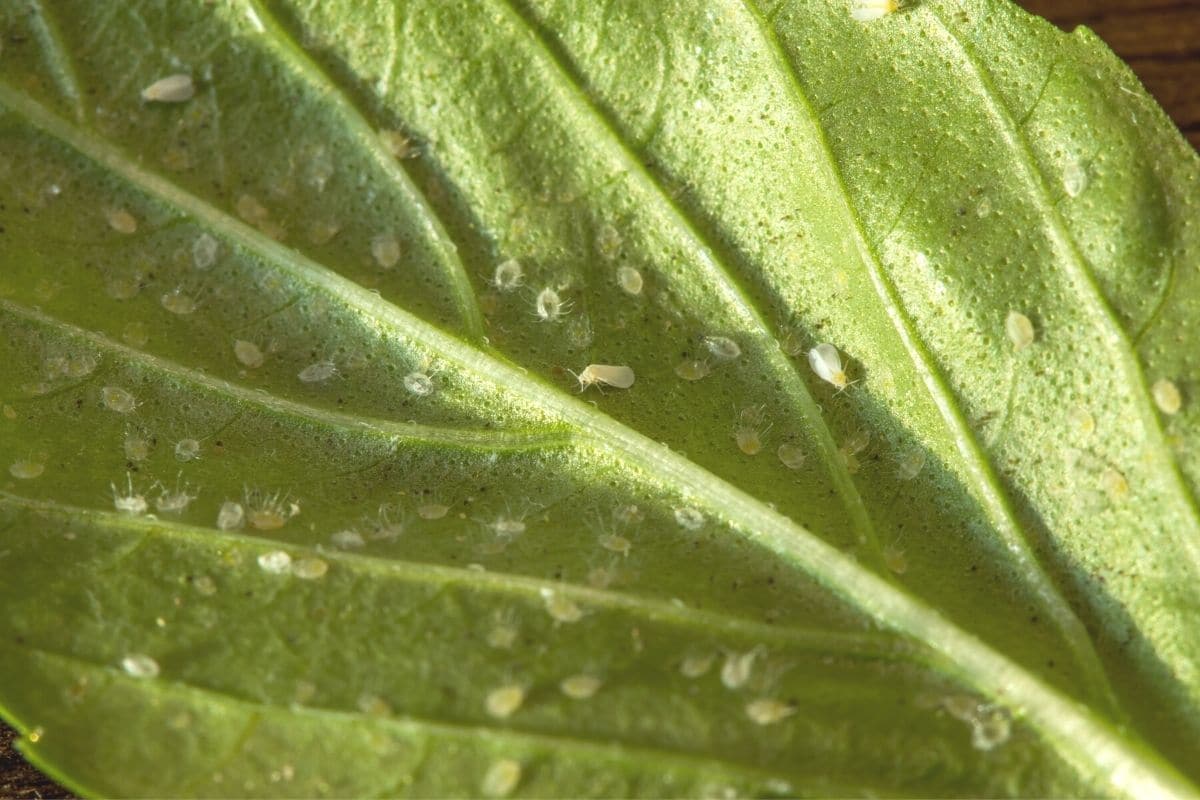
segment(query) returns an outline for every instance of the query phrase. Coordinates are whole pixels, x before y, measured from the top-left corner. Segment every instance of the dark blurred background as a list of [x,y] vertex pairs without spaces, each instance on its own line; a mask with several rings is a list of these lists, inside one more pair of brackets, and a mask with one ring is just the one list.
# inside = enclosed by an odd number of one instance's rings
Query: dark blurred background
[[[1181,128],[1194,146],[1200,147],[1200,0],[1016,0],[1025,8],[1050,19],[1068,31],[1081,24],[1092,28],[1134,69],[1148,89]],[[0,723],[0,797],[16,799],[66,797],[67,793],[26,765],[12,746],[13,731]]]

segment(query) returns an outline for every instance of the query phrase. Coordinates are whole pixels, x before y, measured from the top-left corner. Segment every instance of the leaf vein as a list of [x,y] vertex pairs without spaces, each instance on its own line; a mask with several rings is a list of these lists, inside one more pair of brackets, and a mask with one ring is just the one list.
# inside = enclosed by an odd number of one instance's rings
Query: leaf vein
[[[665,211],[669,224],[674,227],[686,248],[694,253],[696,263],[711,277],[719,289],[720,295],[752,331],[763,358],[779,379],[814,434],[821,458],[837,493],[853,524],[859,542],[875,565],[882,567],[882,552],[868,511],[838,449],[831,430],[794,363],[784,355],[779,340],[771,333],[767,322],[749,295],[739,283],[733,271],[717,254],[705,237],[653,173],[648,170],[616,125],[603,110],[590,100],[581,81],[536,24],[530,21],[513,0],[493,0],[521,24],[531,42],[549,65],[552,76],[561,86],[565,101],[580,109],[596,135],[590,139],[606,144],[627,170],[625,174],[638,183]],[[888,570],[881,568],[880,572],[886,576]]]
[[1174,529],[1171,534],[1195,575],[1200,575],[1200,509],[1168,445],[1138,357],[1124,328],[1100,289],[1092,270],[1074,238],[1058,205],[1052,201],[1045,175],[1037,164],[1028,142],[1018,126],[1010,109],[1002,100],[989,74],[980,64],[970,45],[949,26],[932,4],[928,14],[944,33],[949,43],[959,51],[965,64],[975,76],[980,92],[1007,145],[1013,150],[1019,173],[1028,187],[1031,199],[1048,223],[1046,230],[1060,263],[1065,267],[1086,304],[1092,308],[1104,332],[1104,340],[1128,378],[1127,389],[1132,393],[1142,425],[1153,445],[1151,450],[1171,480],[1188,513],[1189,526],[1185,529]]
[[[277,713],[305,716],[334,723],[359,724],[368,721],[411,735],[435,735],[462,740],[476,739],[485,742],[505,741],[524,747],[554,749],[570,748],[589,755],[604,756],[635,754],[643,756],[648,763],[671,763],[701,771],[715,764],[722,764],[745,775],[767,779],[780,777],[777,773],[721,755],[593,738],[580,735],[521,730],[508,726],[492,725],[398,714],[382,717],[340,709],[303,705],[277,706],[232,694],[217,688],[179,681],[153,682],[124,675],[111,665],[81,656],[63,653],[26,644],[17,646],[35,657],[65,663],[82,670],[92,670],[105,674],[115,682],[128,683],[149,694],[168,695],[175,693],[193,696],[206,702],[216,702],[247,712],[251,717],[243,731],[250,736],[263,721],[262,714]],[[234,757],[249,741],[248,737],[237,741],[229,757]]]
[[[8,300],[0,300],[0,316],[16,317],[54,330],[59,334],[82,340],[128,364],[134,364],[178,381],[184,382],[243,405],[300,418],[328,427],[383,437],[392,442],[399,440],[485,450],[489,452],[569,447],[574,441],[569,432],[561,430],[535,431],[455,428],[369,418],[328,410],[246,388],[227,380],[217,379],[158,356],[120,344],[100,334],[82,329],[58,319]],[[75,388],[80,384],[71,384],[62,391]],[[39,396],[53,396],[53,392]],[[219,435],[219,430],[209,436]]]
[[291,64],[302,79],[317,89],[337,111],[349,134],[370,154],[382,173],[389,179],[423,223],[425,236],[434,246],[439,256],[439,262],[452,288],[458,309],[468,333],[477,340],[484,336],[484,322],[474,291],[456,246],[427,198],[392,154],[385,149],[378,133],[349,98],[343,88],[307,55],[284,28],[258,0],[245,0],[247,7],[252,8],[266,29],[266,33],[285,62]]
[[988,456],[970,427],[960,405],[934,357],[920,340],[912,320],[873,246],[846,188],[839,165],[807,96],[796,68],[780,44],[773,28],[763,20],[754,0],[741,0],[748,13],[753,17],[781,75],[790,84],[797,109],[810,123],[830,185],[837,188],[836,195],[849,232],[877,296],[956,445],[971,480],[976,486],[996,530],[1012,554],[1023,579],[1047,608],[1088,680],[1092,694],[1112,708],[1116,706],[1114,695],[1086,629],[1041,565],[1016,517]]
[[30,18],[37,37],[41,45],[44,58],[56,84],[72,108],[77,119],[81,121],[86,117],[78,81],[71,58],[63,44],[61,34],[53,17],[41,0],[30,0]]

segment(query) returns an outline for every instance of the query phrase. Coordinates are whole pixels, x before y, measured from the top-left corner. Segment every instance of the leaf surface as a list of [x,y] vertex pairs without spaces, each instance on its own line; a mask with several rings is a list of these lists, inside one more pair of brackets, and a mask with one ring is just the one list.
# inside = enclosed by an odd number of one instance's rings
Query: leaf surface
[[[0,10],[0,461],[7,470],[0,485],[0,703],[32,760],[80,792],[131,796],[666,795],[1191,795],[1200,776],[1200,524],[1196,462],[1197,158],[1125,68],[1087,30],[1066,36],[1000,0],[930,0],[864,24],[843,0],[576,4],[552,0],[157,3],[20,2]],[[822,382],[806,356],[820,342],[838,347],[850,386]],[[185,73],[194,93],[180,102],[145,101],[145,87]],[[589,385],[592,364],[632,368],[632,387]],[[1029,320],[1033,341],[1010,338],[1013,313]]]

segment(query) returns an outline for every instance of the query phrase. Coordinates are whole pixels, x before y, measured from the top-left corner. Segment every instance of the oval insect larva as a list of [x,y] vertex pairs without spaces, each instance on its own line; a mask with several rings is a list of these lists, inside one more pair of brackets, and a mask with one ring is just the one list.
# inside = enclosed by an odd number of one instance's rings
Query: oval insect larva
[[522,285],[524,281],[524,273],[522,265],[515,259],[509,259],[496,266],[493,276],[492,284],[496,289],[505,292],[515,289]]
[[1151,390],[1155,403],[1162,412],[1168,415],[1173,415],[1179,412],[1183,405],[1182,395],[1178,387],[1172,380],[1165,378],[1159,378],[1152,386]]
[[401,255],[401,246],[393,233],[387,232],[374,236],[370,243],[370,248],[373,259],[382,268],[391,268],[399,262]]
[[291,566],[292,560],[290,556],[287,552],[280,550],[273,550],[259,555],[256,560],[260,568],[265,572],[272,574],[282,574],[288,572]]
[[101,398],[105,407],[118,413],[127,414],[133,412],[137,406],[136,398],[123,388],[112,386],[104,386],[101,391]]
[[1032,344],[1035,338],[1035,331],[1031,320],[1024,314],[1013,309],[1007,315],[1005,325],[1007,335],[1015,351],[1020,351]]
[[311,364],[300,371],[297,375],[298,379],[304,383],[320,383],[325,381],[337,374],[337,368],[331,361],[319,361]]
[[586,674],[577,674],[564,679],[560,683],[560,689],[564,695],[571,699],[578,700],[590,699],[603,686],[600,678]]
[[239,362],[245,366],[253,369],[261,366],[264,362],[264,356],[261,349],[255,343],[248,341],[239,339],[234,342],[233,348],[235,356]]
[[770,698],[760,698],[751,701],[745,705],[745,712],[748,718],[757,725],[769,725],[777,723],[796,713],[796,706],[792,703]]
[[173,103],[181,103],[191,99],[195,93],[194,81],[189,74],[175,74],[160,79],[145,87],[141,92],[142,99],[148,102]]
[[242,505],[238,502],[226,500],[221,505],[218,512],[216,523],[218,529],[224,531],[234,530],[242,527],[245,517],[245,511]]
[[782,443],[777,449],[776,454],[782,464],[789,469],[797,470],[804,466],[806,455],[802,448],[793,443]]
[[535,309],[537,317],[542,321],[557,322],[567,310],[558,292],[554,288],[546,287],[540,291],[536,298]]
[[736,359],[741,355],[741,348],[735,341],[727,337],[721,336],[705,336],[704,343],[709,352],[716,358],[721,361],[728,361]]
[[506,758],[495,762],[489,767],[480,784],[479,791],[482,796],[489,798],[501,798],[509,796],[516,788],[521,779],[522,769],[521,763],[513,759]]
[[138,223],[136,218],[129,212],[122,208],[120,209],[113,209],[106,212],[107,221],[112,229],[119,233],[129,235],[137,232],[138,227]]
[[485,707],[488,714],[498,719],[503,719],[509,717],[519,709],[525,700],[526,692],[524,687],[514,684],[510,684],[496,688],[489,692],[485,699]]
[[639,295],[642,291],[644,283],[643,277],[638,269],[628,266],[621,266],[617,271],[617,282],[621,289],[626,293],[634,296]]

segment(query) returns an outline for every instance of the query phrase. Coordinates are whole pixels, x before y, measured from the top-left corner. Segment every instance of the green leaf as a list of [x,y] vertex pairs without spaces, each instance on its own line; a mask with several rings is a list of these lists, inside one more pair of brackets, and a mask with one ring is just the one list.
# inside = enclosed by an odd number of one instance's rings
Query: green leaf
[[[1197,482],[1200,161],[1125,68],[1085,29],[1067,36],[1001,0],[924,0],[870,22],[853,18],[853,0],[612,0],[111,2],[14,0],[0,9],[0,601],[0,705],[32,761],[80,793],[129,796],[1193,795],[1200,776],[1200,522]],[[846,376],[814,373],[807,353],[822,342],[836,346]]]

